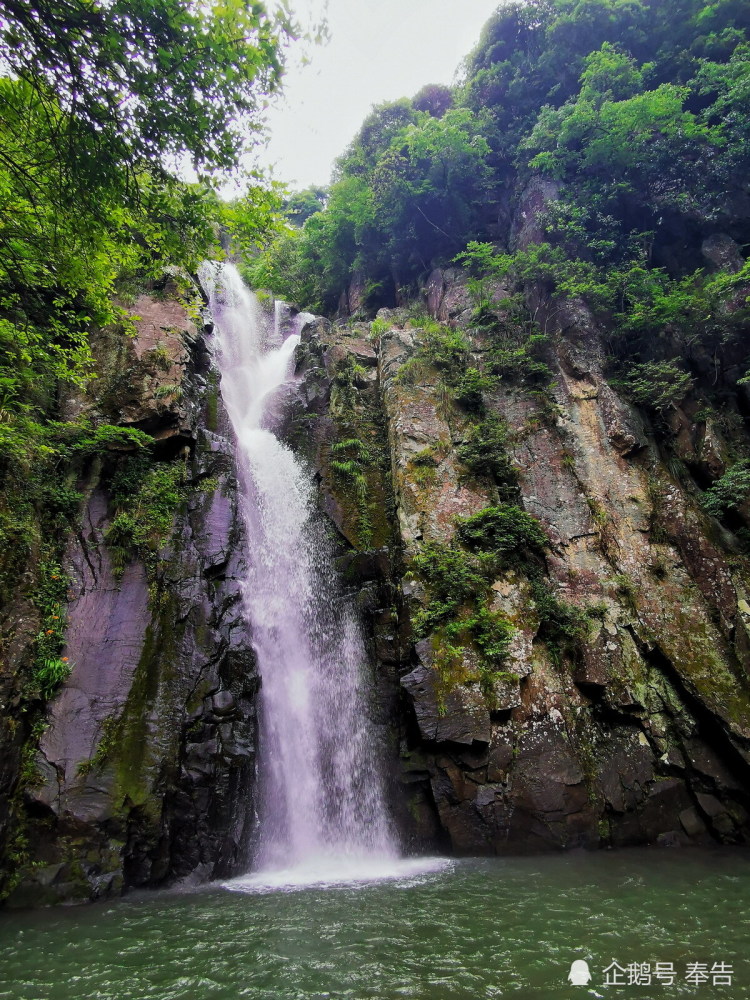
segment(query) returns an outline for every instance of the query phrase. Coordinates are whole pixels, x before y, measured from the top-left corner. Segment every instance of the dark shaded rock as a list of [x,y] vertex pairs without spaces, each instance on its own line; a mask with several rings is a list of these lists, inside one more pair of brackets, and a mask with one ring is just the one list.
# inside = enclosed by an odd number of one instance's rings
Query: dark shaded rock
[[469,318],[473,305],[464,277],[458,269],[451,269],[436,269],[431,272],[427,282],[426,289],[427,307],[430,315],[443,322],[448,322],[460,318]]
[[560,198],[560,186],[558,182],[536,175],[531,178],[520,198],[519,205],[510,228],[510,249],[513,251],[526,249],[530,244],[542,242],[544,235],[544,229],[538,217],[550,204]]
[[513,760],[513,746],[509,743],[503,743],[492,747],[489,756],[487,779],[490,782],[498,782],[505,778]]
[[727,233],[714,233],[703,240],[701,251],[705,259],[717,270],[735,273],[741,271],[744,265],[744,260],[738,244]]
[[691,838],[696,839],[705,835],[706,831],[705,825],[694,807],[690,807],[680,812],[679,816],[680,822],[686,834]]
[[211,708],[216,715],[223,716],[229,715],[235,712],[236,706],[234,698],[230,691],[224,690],[218,692],[211,697]]
[[658,780],[651,787],[647,798],[639,815],[643,836],[647,842],[656,842],[659,836],[671,832],[674,828],[675,819],[686,809],[690,807],[691,801],[684,782],[676,778]]
[[432,667],[421,664],[401,679],[401,684],[410,696],[422,738],[430,742],[450,742],[462,744],[470,744],[475,741],[489,743],[491,733],[489,713],[480,692],[461,687],[452,690],[445,696],[444,707],[439,698],[437,673]]

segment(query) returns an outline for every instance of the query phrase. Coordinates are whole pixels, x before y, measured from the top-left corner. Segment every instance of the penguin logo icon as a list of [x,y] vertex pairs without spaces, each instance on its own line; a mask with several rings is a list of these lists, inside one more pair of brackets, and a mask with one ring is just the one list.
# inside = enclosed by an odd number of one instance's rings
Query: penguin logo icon
[[592,977],[587,962],[579,959],[572,962],[568,977],[568,981],[573,985],[587,985],[590,981]]

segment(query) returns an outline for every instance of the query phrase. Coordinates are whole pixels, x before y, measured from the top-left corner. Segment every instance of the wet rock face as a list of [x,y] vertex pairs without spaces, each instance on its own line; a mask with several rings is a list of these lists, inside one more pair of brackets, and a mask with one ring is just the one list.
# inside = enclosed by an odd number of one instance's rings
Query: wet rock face
[[[71,582],[66,650],[73,672],[48,707],[46,724],[34,761],[34,775],[24,786],[25,834],[33,848],[32,865],[11,895],[11,906],[78,901],[114,894],[132,886],[150,886],[183,879],[198,881],[231,873],[243,865],[250,838],[256,734],[257,672],[242,610],[243,528],[238,509],[231,433],[203,347],[181,301],[143,298],[136,303],[138,336],[126,346],[132,361],[119,411],[114,414],[110,383],[104,385],[104,396],[78,405],[109,409],[110,419],[147,429],[157,441],[156,462],[179,463],[184,469],[183,502],[176,507],[168,543],[148,565],[134,558],[117,571],[106,536],[114,515],[105,480],[94,467],[83,486],[88,496],[80,530],[69,542],[63,564]],[[111,368],[106,331],[97,351],[105,372]]]
[[[650,421],[607,384],[602,335],[584,302],[547,303],[539,294],[535,301],[550,333],[552,381],[540,395],[504,379],[483,404],[507,426],[508,460],[517,471],[518,503],[541,524],[549,544],[535,571],[545,585],[535,590],[527,568],[512,568],[491,583],[488,607],[514,626],[504,661],[492,684],[483,683],[469,656],[459,677],[445,679],[440,635],[415,640],[412,623],[429,599],[428,584],[409,568],[426,543],[453,544],[457,518],[472,515],[498,500],[490,480],[468,474],[459,452],[477,419],[453,400],[438,369],[424,359],[425,334],[405,310],[380,310],[377,339],[365,339],[363,323],[309,331],[301,373],[316,446],[309,455],[321,471],[322,503],[353,552],[347,561],[353,584],[372,589],[373,548],[357,531],[359,514],[330,470],[330,443],[362,431],[362,410],[387,433],[388,467],[368,472],[371,495],[389,496],[391,533],[380,536],[375,631],[387,611],[389,643],[374,642],[382,692],[398,679],[401,698],[382,703],[395,706],[401,761],[394,778],[408,807],[399,815],[406,842],[468,853],[504,853],[612,845],[741,842],[750,830],[750,683],[748,675],[748,565],[723,545],[697,502],[697,489],[673,477]],[[672,440],[688,467],[711,482],[725,469],[725,442],[710,424],[696,428],[688,404],[676,414]],[[478,360],[487,344],[470,330],[470,302],[458,272],[433,271],[425,291],[432,316],[466,332]],[[538,185],[527,192],[512,235],[517,246],[534,241],[536,212],[557,192]],[[576,639],[556,640],[549,617],[563,608],[586,612]],[[338,366],[358,365],[345,406],[336,387]],[[713,241],[706,253],[729,253],[727,242]],[[546,592],[554,597],[553,612],[538,603]]]
[[431,658],[426,650],[427,642],[417,643],[416,649],[426,661],[401,678],[401,685],[411,698],[422,741],[433,743],[452,743],[470,746],[474,743],[489,744],[491,737],[490,715],[485,701],[477,689],[461,685],[450,691],[442,700],[437,689],[437,672],[430,664]]

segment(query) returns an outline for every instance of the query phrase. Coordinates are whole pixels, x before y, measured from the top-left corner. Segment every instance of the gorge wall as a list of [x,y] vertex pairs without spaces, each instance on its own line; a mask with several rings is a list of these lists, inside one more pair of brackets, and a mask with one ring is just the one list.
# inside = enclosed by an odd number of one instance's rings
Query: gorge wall
[[[5,719],[7,757],[2,818],[10,837],[6,854],[25,874],[11,879],[11,904],[28,905],[95,898],[119,892],[123,886],[152,885],[191,874],[201,879],[233,870],[247,850],[254,767],[256,674],[252,649],[239,606],[243,561],[242,526],[237,510],[233,444],[202,334],[189,314],[189,300],[171,282],[162,294],[141,295],[132,305],[136,336],[124,339],[118,331],[102,331],[96,338],[97,379],[89,395],[68,399],[69,420],[82,410],[99,421],[139,428],[153,437],[152,456],[144,463],[122,443],[77,470],[77,487],[85,497],[78,531],[66,543],[62,568],[68,579],[68,621],[65,651],[73,671],[28,733],[35,704],[24,703],[20,678],[39,622],[32,605],[14,615],[24,629],[3,679],[14,716]],[[119,521],[111,483],[124,475],[126,498],[119,506],[134,523]],[[149,523],[167,510],[164,535]]]
[[[485,396],[479,415],[446,385],[445,356],[428,347],[436,325],[406,309],[381,310],[375,324],[319,325],[308,333],[304,363],[307,410],[301,415],[309,439],[310,412],[325,509],[357,553],[347,560],[347,570],[365,582],[363,608],[370,621],[382,677],[399,675],[399,722],[400,758],[397,775],[409,807],[405,827],[414,844],[439,844],[469,854],[652,843],[734,843],[745,839],[748,827],[748,568],[734,541],[697,506],[697,490],[667,456],[646,416],[620,397],[604,379],[602,337],[584,303],[547,305],[551,382],[543,392],[509,381]],[[503,427],[504,458],[516,479],[512,504],[536,518],[548,541],[543,555],[492,574],[473,596],[463,589],[459,562],[473,558],[466,526],[490,526],[489,510],[512,513],[490,468],[499,464],[497,426]],[[454,328],[468,327],[470,366],[489,350],[487,335],[471,330],[471,305],[464,282],[455,271],[435,270],[425,291],[430,313]],[[722,465],[719,429],[692,419],[688,403],[669,416],[672,439],[692,466]],[[487,672],[482,656],[482,615],[493,614],[508,624],[509,639],[500,668]],[[444,578],[460,593],[447,618],[430,602],[450,600]],[[425,608],[437,628],[423,628]],[[355,473],[341,455],[359,462]]]
[[[749,568],[734,535],[702,511],[696,477],[712,482],[726,469],[726,437],[690,396],[658,425],[606,381],[604,336],[583,301],[557,301],[530,287],[527,295],[547,336],[536,359],[523,351],[497,383],[480,378],[499,341],[517,351],[501,287],[489,290],[494,319],[480,322],[464,276],[454,269],[435,269],[419,302],[367,318],[309,322],[297,352],[297,389],[288,414],[287,440],[317,469],[321,510],[336,544],[342,578],[355,592],[366,628],[374,684],[373,721],[387,736],[393,817],[406,849],[478,854],[637,844],[736,843],[747,838],[750,779]],[[97,334],[98,377],[89,391],[67,399],[68,420],[85,411],[94,421],[140,429],[154,439],[146,465],[121,440],[74,469],[84,501],[77,531],[66,540],[63,569],[69,580],[66,655],[73,669],[49,703],[30,711],[19,682],[40,618],[28,600],[9,607],[6,630],[14,635],[3,672],[4,752],[1,808],[10,904],[24,905],[99,898],[128,888],[219,877],[243,868],[252,837],[257,677],[249,632],[239,610],[245,546],[237,502],[232,440],[194,296],[172,284],[133,303],[135,337]],[[517,218],[533,220],[533,185]],[[533,239],[533,225],[518,224],[516,239]]]

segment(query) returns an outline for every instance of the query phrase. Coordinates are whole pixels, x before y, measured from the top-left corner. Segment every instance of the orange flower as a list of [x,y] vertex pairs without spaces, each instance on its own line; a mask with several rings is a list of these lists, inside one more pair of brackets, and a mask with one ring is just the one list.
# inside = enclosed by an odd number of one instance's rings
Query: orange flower
[[68,657],[62,657],[61,660],[63,663],[67,663],[69,659]]

